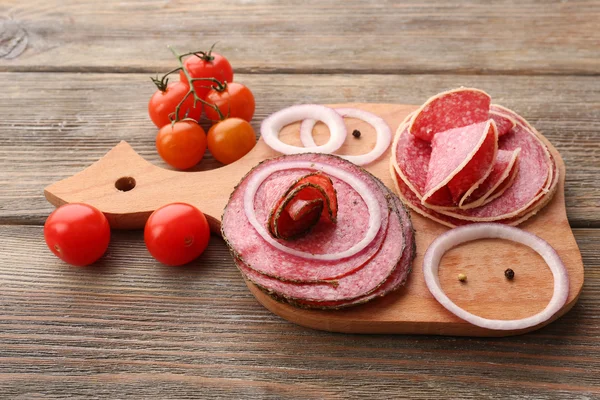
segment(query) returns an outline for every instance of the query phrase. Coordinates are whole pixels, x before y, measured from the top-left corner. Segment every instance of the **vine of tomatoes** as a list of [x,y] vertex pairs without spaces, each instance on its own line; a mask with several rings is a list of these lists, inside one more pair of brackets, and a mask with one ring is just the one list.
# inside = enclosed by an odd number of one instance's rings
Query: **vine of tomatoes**
[[[160,78],[151,78],[158,89],[151,98],[148,107],[150,118],[159,129],[156,139],[156,147],[159,154],[166,163],[178,169],[190,169],[201,161],[207,147],[216,160],[224,164],[229,164],[241,158],[253,148],[256,142],[256,135],[250,123],[255,113],[255,100],[252,91],[241,83],[233,82],[234,72],[227,58],[213,51],[214,46],[207,52],[200,51],[178,54],[172,47],[170,49],[180,65]],[[199,123],[203,110],[208,121],[213,124],[206,135]],[[168,83],[169,75],[179,72],[180,82]]]

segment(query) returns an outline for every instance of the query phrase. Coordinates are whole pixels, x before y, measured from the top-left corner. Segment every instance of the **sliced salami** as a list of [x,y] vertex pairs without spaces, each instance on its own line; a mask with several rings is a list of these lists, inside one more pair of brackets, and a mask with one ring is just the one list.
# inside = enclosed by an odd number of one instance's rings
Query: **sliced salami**
[[520,148],[513,151],[503,150],[498,151],[491,173],[481,185],[473,190],[467,193],[459,205],[460,208],[466,209],[478,207],[498,197],[513,183],[518,171],[518,157],[520,153]]
[[[319,282],[337,279],[349,274],[364,266],[379,250],[386,236],[389,214],[387,201],[377,182],[369,173],[353,164],[338,157],[320,154],[306,154],[280,157],[268,160],[251,170],[235,189],[225,210],[222,219],[222,233],[235,258],[239,259],[249,268],[257,272],[280,280],[302,282]],[[285,253],[265,242],[250,223],[244,211],[244,195],[249,178],[268,166],[281,160],[301,160],[313,163],[324,163],[349,172],[363,183],[369,189],[376,200],[381,213],[380,228],[375,237],[366,247],[354,256],[338,260],[316,262],[305,258]],[[369,225],[369,212],[360,194],[344,181],[332,177],[333,185],[337,193],[338,207],[337,224],[317,224],[308,235],[292,241],[285,241],[285,245],[297,250],[314,254],[324,254],[342,252],[353,246],[364,237]],[[295,180],[314,171],[307,169],[285,169],[277,172],[269,176],[258,189],[254,202],[254,209],[258,220],[266,226],[270,210]]]
[[425,193],[427,182],[427,173],[432,150],[431,143],[412,135],[408,131],[408,124],[413,114],[410,114],[398,128],[394,142],[392,146],[392,152],[391,161],[397,172],[414,193],[420,201]]
[[432,150],[427,171],[427,183],[422,201],[427,205],[450,206],[459,202],[462,196],[472,187],[477,186],[488,176],[492,169],[498,146],[497,130],[495,124],[491,119],[487,121],[438,133],[431,143]]
[[347,301],[372,293],[386,281],[400,262],[404,248],[404,243],[401,216],[389,195],[389,205],[392,209],[384,241],[381,247],[374,257],[366,263],[363,267],[352,273],[327,283],[304,283],[286,282],[267,276],[247,267],[242,261],[236,259],[236,264],[246,278],[264,290],[286,300],[297,300],[318,302],[337,301]]
[[269,233],[276,238],[283,239],[291,239],[307,233],[320,221],[335,223],[337,218],[337,199],[334,187],[330,178],[319,172],[309,174],[302,177],[292,184],[272,209],[268,218]]
[[382,285],[370,294],[361,296],[351,300],[333,301],[323,301],[315,302],[298,300],[294,303],[301,307],[309,308],[330,309],[338,309],[353,306],[367,302],[374,299],[382,297],[402,287],[406,281],[412,268],[412,263],[416,254],[416,245],[414,233],[409,214],[403,204],[397,196],[393,194],[393,200],[400,214],[405,245],[401,260],[394,270]]
[[491,98],[488,94],[478,89],[461,88],[441,93],[427,100],[416,112],[409,127],[409,133],[419,138],[430,142],[437,133],[486,121],[489,119],[489,114]]
[[545,147],[533,132],[519,122],[516,127],[508,134],[504,135],[499,141],[499,146],[501,150],[513,151],[519,148],[521,149],[518,173],[510,187],[506,189],[501,196],[480,207],[464,210],[440,210],[441,213],[454,217],[471,221],[493,221],[515,217],[524,212],[539,199],[548,192],[552,178],[552,162]]
[[400,176],[391,165],[390,171],[395,188],[401,201],[408,206],[414,211],[421,215],[446,226],[453,227],[468,224],[468,222],[439,213],[423,205],[421,201]]
[[289,207],[286,207],[288,214],[293,221],[300,221],[305,218],[312,213],[315,213],[317,209],[319,211],[318,215],[320,220],[322,217],[323,200],[319,198],[310,200],[300,199],[295,199],[296,201],[290,203]]
[[495,104],[490,104],[490,113],[498,114],[507,118],[512,119],[517,122],[519,122],[524,125],[529,127],[531,130],[535,131],[535,128],[528,123],[524,118],[512,110],[505,107],[501,105]]
[[[292,203],[291,201],[284,201],[273,214],[269,221],[269,231],[275,238],[289,240],[296,238],[309,233],[312,228],[320,221],[324,210],[324,202],[322,198],[318,198],[311,200],[298,200],[292,197],[296,201]],[[290,198],[289,195],[286,199]]]
[[497,111],[490,110],[489,115],[490,118],[493,119],[496,124],[498,132],[498,137],[502,136],[507,133],[516,126],[516,120],[508,115],[503,114]]
[[[422,216],[449,227],[454,227],[468,224],[473,222],[442,214],[424,206],[396,172],[393,167],[389,169],[391,173],[395,189],[403,203],[410,207],[414,211]],[[536,214],[551,200],[553,193],[552,191],[546,196],[541,198],[522,214],[511,218],[495,220],[495,222],[515,226],[520,224]],[[556,188],[556,184],[550,187],[553,192]]]
[[[452,226],[481,221],[494,221],[514,225],[522,222],[536,213],[552,198],[558,181],[556,164],[536,130],[520,116],[511,110],[498,105],[491,105],[489,116],[499,127],[498,150],[490,167],[489,160],[473,162],[482,170],[486,167],[490,168],[490,173],[482,180],[471,186],[457,202],[457,195],[466,185],[450,190],[453,185],[438,177],[437,181],[432,177],[446,173],[457,164],[444,164],[439,161],[459,153],[451,142],[447,133],[437,132],[430,143],[409,134],[410,127],[418,117],[418,114],[410,117],[401,124],[397,131],[392,150],[391,172],[401,199],[417,212],[444,225]],[[436,148],[444,141],[447,142],[445,152]],[[433,184],[437,184],[436,192],[432,195]],[[468,130],[469,126],[458,129],[463,131]],[[462,142],[455,146],[466,146]],[[427,178],[423,177],[427,172]]]

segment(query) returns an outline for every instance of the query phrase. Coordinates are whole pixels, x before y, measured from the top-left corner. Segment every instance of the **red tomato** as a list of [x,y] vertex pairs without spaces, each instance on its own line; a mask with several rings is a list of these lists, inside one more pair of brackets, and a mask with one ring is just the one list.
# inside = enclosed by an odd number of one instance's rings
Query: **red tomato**
[[208,147],[215,159],[224,164],[229,164],[239,159],[252,150],[256,143],[256,135],[251,125],[245,120],[238,118],[228,118],[212,126],[209,130],[207,138]]
[[[233,83],[233,70],[228,60],[220,54],[214,52],[209,55],[213,59],[209,61],[204,58],[199,57],[195,55],[190,56],[185,60],[184,65],[192,79],[197,78],[214,78],[221,82]],[[200,98],[204,99],[214,83],[209,81],[194,81],[194,87],[196,92]],[[187,83],[187,79],[183,71],[180,71],[180,80]]]
[[[148,107],[149,116],[153,123],[159,128],[171,123],[170,115],[174,119],[175,109],[189,90],[189,84],[182,82],[169,83],[165,92],[158,90],[154,93],[149,102]],[[189,95],[179,110],[179,119],[190,118],[199,121],[202,111],[202,103],[198,102],[194,108],[194,102],[193,95]]]
[[201,255],[208,245],[210,234],[209,226],[205,216],[200,210],[188,204],[182,203],[174,203],[163,206],[152,213],[145,226],[144,237],[147,248],[153,257],[161,263],[172,266],[177,266],[189,263]]
[[195,122],[191,121],[179,121],[172,125],[171,124],[163,126],[159,131],[156,138],[156,144],[157,150],[162,159],[170,165],[179,169],[188,169],[199,163],[203,157],[207,146],[206,135],[202,127]]
[[[225,118],[240,118],[250,122],[254,114],[255,108],[255,100],[251,91],[245,86],[239,83],[234,82],[227,84],[225,91],[220,92],[212,88],[207,95],[206,100],[209,103],[217,106]],[[205,110],[208,119],[216,122],[220,120],[218,113],[215,109],[207,105]]]
[[51,213],[45,222],[44,231],[45,240],[49,248],[57,257],[70,264],[78,266],[85,266],[91,264],[100,258],[106,252],[110,239],[110,226],[104,214],[90,205],[78,203],[72,203],[61,206]]

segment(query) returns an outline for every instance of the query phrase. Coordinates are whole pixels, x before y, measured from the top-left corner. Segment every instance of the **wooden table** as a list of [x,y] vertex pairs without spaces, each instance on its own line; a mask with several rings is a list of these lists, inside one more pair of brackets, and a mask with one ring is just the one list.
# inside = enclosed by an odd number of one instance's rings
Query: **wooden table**
[[[338,398],[351,397],[580,399],[600,398],[600,118],[600,1],[445,2],[283,1],[111,1],[3,0],[0,6],[0,75],[2,79],[0,140],[0,397],[14,399],[71,397],[138,398]],[[182,50],[206,49],[215,41],[236,69],[236,80],[249,86],[256,95],[255,129],[267,114],[296,103],[378,102],[419,104],[434,93],[461,85],[479,87],[491,93],[495,101],[519,111],[554,143],[567,164],[566,198],[569,218],[582,252],[586,270],[586,282],[580,300],[571,312],[546,328],[523,336],[499,339],[416,336],[363,336],[318,332],[290,324],[263,309],[249,293],[220,238],[213,238],[206,253],[196,262],[182,268],[161,267],[146,252],[141,231],[115,232],[107,255],[93,268],[74,268],[60,262],[47,250],[42,233],[43,222],[53,208],[42,196],[44,186],[82,170],[124,138],[146,159],[164,167],[153,146],[156,130],[147,117],[146,104],[154,89],[148,77],[175,67],[166,44]],[[213,168],[218,164],[208,157],[199,168]]]

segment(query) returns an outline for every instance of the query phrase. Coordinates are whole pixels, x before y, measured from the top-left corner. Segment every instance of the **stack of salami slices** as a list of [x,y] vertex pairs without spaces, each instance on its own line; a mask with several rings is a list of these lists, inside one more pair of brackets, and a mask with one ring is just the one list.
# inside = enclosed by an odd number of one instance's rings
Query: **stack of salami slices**
[[515,112],[501,106],[492,104],[489,94],[477,89],[460,88],[439,94],[431,98],[416,111],[408,116],[398,129],[392,146],[391,171],[397,191],[404,202],[417,212],[433,220],[451,227],[476,222],[497,222],[516,226],[535,214],[550,201],[556,190],[559,172],[554,159],[541,139],[540,135],[531,125]]
[[234,190],[222,217],[222,235],[229,247],[237,266],[245,278],[276,299],[304,308],[335,309],[357,305],[385,295],[401,286],[407,279],[415,253],[415,239],[409,215],[398,198],[370,173],[350,162],[333,155],[310,153],[284,156],[264,161],[249,172]]

